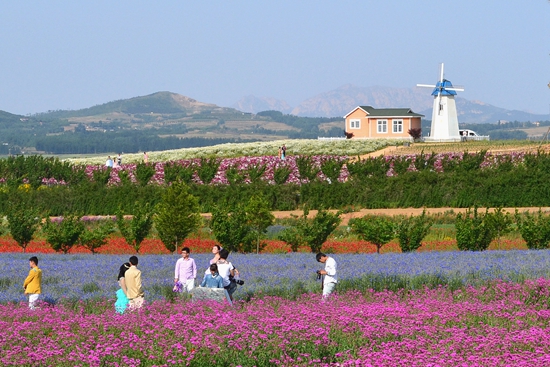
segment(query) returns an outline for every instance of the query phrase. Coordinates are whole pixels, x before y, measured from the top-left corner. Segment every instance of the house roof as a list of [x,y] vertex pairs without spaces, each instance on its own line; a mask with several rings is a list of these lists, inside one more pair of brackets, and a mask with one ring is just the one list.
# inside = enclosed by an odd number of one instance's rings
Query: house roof
[[421,114],[415,113],[409,108],[391,108],[377,109],[370,106],[358,106],[345,116],[343,117],[346,118],[359,107],[362,110],[370,117],[425,117]]

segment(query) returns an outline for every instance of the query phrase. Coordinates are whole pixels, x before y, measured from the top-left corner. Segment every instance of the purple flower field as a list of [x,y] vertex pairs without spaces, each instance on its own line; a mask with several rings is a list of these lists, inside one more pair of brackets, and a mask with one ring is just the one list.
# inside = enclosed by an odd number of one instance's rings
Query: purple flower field
[[[321,267],[310,254],[250,255],[231,254],[230,258],[239,268],[245,283],[235,294],[238,300],[234,306],[212,302],[190,302],[185,299],[168,300],[163,296],[172,295],[173,268],[178,255],[148,255],[139,257],[146,294],[146,304],[140,311],[117,314],[114,309],[117,268],[128,258],[114,255],[38,255],[44,274],[39,310],[28,310],[22,291],[22,282],[28,271],[28,254],[0,254],[3,272],[0,276],[0,365],[11,366],[311,366],[550,366],[550,274],[550,251],[494,251],[481,253],[459,252],[372,255],[332,254],[338,263],[340,281],[335,295],[325,302],[321,302],[320,287],[313,273]],[[384,279],[388,282],[409,279],[407,289],[375,291],[363,279]],[[425,276],[446,277],[462,282],[460,287],[437,286],[428,288],[421,284]],[[194,254],[202,279],[210,254]],[[267,296],[272,289],[281,289],[280,296]],[[291,296],[291,291],[297,289],[303,292],[298,297]]]
[[[390,286],[396,276],[408,280],[410,288],[423,287],[426,277],[447,279],[459,284],[478,285],[494,279],[517,282],[527,279],[550,278],[550,250],[533,251],[435,252],[400,254],[332,254],[338,264],[338,277],[340,281],[340,289],[361,289],[374,286],[376,281],[383,281]],[[65,298],[80,299],[114,298],[118,286],[116,279],[120,265],[128,260],[128,256],[79,254],[68,255],[50,254],[38,254],[40,267],[43,271],[43,291],[42,298],[53,304],[57,304]],[[317,263],[313,254],[305,253],[275,254],[240,254],[232,253],[229,258],[239,270],[246,283],[235,292],[236,299],[244,299],[250,294],[274,294],[284,296],[297,289],[306,292],[320,292],[320,284],[316,280],[315,271],[323,267]],[[140,263],[147,300],[163,300],[173,287],[174,267],[179,255],[139,255]],[[0,253],[0,261],[3,270],[0,274],[0,303],[25,301],[21,284],[28,273],[28,258],[33,254],[13,253]],[[212,254],[191,254],[199,268],[197,280],[201,281]],[[365,283],[361,279],[371,279]]]
[[426,289],[409,292],[393,292],[353,291],[337,295],[322,303],[318,295],[305,295],[293,301],[276,297],[268,297],[237,303],[233,308],[227,304],[155,301],[147,303],[140,311],[117,315],[109,301],[71,307],[42,305],[40,309],[31,311],[21,305],[0,304],[0,364],[6,366],[312,366],[550,366],[550,332],[549,323],[550,281],[542,279],[518,284],[496,281],[479,288],[469,287],[452,292],[444,288]]

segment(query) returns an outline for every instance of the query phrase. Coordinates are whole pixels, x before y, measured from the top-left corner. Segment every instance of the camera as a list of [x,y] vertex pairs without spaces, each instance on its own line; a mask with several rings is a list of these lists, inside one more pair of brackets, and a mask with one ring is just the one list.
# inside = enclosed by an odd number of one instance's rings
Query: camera
[[317,276],[317,280],[320,280],[322,275],[320,271],[321,270],[317,270],[316,272]]
[[237,284],[237,285],[241,285],[241,287],[244,283],[244,281],[240,279],[235,279],[233,276],[229,276],[230,283],[231,282],[233,282]]

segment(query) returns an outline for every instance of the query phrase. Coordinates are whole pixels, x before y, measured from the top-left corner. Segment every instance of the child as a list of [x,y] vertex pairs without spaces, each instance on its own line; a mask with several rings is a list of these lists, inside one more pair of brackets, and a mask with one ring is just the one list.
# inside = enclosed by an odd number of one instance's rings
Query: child
[[29,294],[29,308],[34,311],[35,308],[35,304],[41,292],[41,287],[42,271],[38,267],[38,259],[35,255],[29,259],[30,269],[29,273],[27,277],[24,282],[25,294]]
[[210,274],[206,274],[200,286],[202,287],[215,288],[223,288],[223,279],[218,273],[218,269],[217,264],[211,264],[210,267]]

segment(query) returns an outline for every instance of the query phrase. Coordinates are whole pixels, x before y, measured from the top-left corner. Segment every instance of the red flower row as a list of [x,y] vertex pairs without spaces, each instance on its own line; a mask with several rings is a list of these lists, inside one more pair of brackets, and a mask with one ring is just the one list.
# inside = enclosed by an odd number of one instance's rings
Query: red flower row
[[[376,252],[375,246],[365,241],[341,241],[329,240],[322,246],[322,251],[329,253],[372,253]],[[107,244],[99,249],[97,253],[106,254],[127,254],[135,252],[131,246],[121,237],[110,238]],[[187,238],[182,245],[188,247],[195,253],[209,253],[217,242],[213,239],[195,238]],[[454,251],[458,250],[455,239],[454,240],[424,242],[419,251],[423,252],[430,251]],[[141,245],[140,252],[146,254],[166,254],[170,253],[159,239],[145,239]],[[492,242],[489,250],[526,250],[525,242],[521,240],[501,240]],[[266,240],[263,253],[284,253],[291,252],[290,246],[283,241],[273,240]],[[52,253],[56,252],[43,240],[33,240],[27,247],[26,252],[39,253]],[[11,238],[0,238],[0,252],[22,252],[22,248]],[[397,242],[392,242],[382,247],[381,253],[401,252]],[[68,252],[73,253],[89,253],[89,250],[79,246],[75,246]],[[302,247],[299,252],[310,252],[310,248]]]

